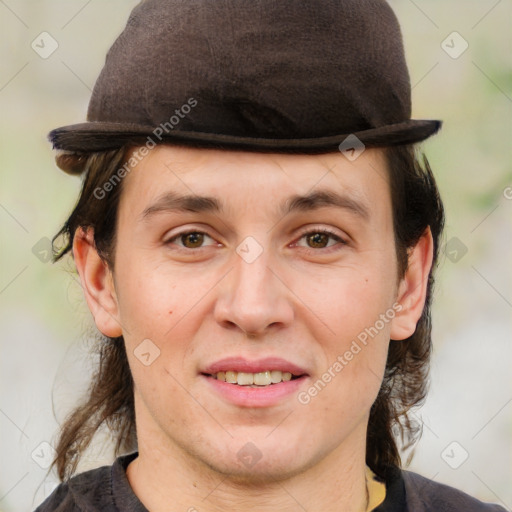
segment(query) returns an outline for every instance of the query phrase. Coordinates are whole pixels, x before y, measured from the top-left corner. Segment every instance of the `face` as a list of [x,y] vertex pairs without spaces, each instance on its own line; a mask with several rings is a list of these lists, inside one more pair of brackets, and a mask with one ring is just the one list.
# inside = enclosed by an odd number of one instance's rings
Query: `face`
[[111,312],[123,334],[134,380],[139,449],[153,449],[196,465],[247,480],[283,479],[318,465],[364,453],[367,420],[382,380],[389,342],[400,310],[390,193],[383,151],[369,148],[352,163],[343,154],[311,155],[282,155],[158,146],[132,168],[124,179],[118,219],[113,284],[116,306]]

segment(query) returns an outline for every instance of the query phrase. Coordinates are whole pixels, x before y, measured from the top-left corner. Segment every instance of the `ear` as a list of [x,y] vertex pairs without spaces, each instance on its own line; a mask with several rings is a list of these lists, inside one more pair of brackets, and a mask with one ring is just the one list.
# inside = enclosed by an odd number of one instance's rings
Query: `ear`
[[121,336],[122,330],[119,320],[118,302],[114,286],[113,276],[106,262],[100,258],[95,246],[92,227],[85,232],[82,228],[77,228],[73,243],[73,253],[76,267],[79,274],[86,301],[95,321],[97,327],[105,336],[112,337]]
[[433,240],[430,228],[429,226],[423,234],[415,246],[409,250],[408,259],[408,268],[398,287],[397,302],[402,306],[401,310],[397,312],[391,323],[390,338],[394,340],[402,340],[408,338],[415,332],[417,323],[421,316],[425,302],[427,290],[428,278],[433,259]]

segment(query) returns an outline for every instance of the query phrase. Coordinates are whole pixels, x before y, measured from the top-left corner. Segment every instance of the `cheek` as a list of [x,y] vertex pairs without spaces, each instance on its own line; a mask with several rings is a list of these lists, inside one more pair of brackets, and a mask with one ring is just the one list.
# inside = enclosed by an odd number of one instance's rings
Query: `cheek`
[[[123,283],[118,294],[120,309],[120,317],[127,349],[131,354],[150,353],[150,360],[157,356],[151,365],[152,371],[150,375],[152,380],[159,380],[173,386],[172,378],[167,382],[171,375],[176,375],[188,370],[193,361],[195,346],[193,341],[197,336],[197,332],[207,313],[206,309],[208,302],[205,296],[205,290],[210,290],[216,281],[209,276],[202,276],[194,269],[172,269],[161,263],[152,263],[149,258],[141,258],[145,263],[138,265],[130,259],[125,259],[125,263],[119,281]],[[134,359],[134,371],[141,365]]]
[[180,284],[175,275],[165,275],[162,267],[142,255],[138,258],[126,257],[121,259],[118,266],[119,277],[118,298],[121,321],[128,337],[132,335],[161,338],[162,334],[170,329],[180,316],[183,316],[183,311],[186,306],[183,294],[179,288]]
[[352,416],[355,420],[368,410],[378,394],[382,380],[386,362],[390,334],[391,322],[395,315],[393,288],[391,284],[393,277],[391,272],[386,273],[377,266],[362,268],[348,268],[332,273],[328,285],[328,293],[324,287],[325,283],[320,279],[314,281],[314,285],[308,288],[303,288],[299,293],[309,293],[307,307],[315,313],[320,321],[316,321],[315,336],[321,347],[322,353],[320,373],[302,398],[304,403],[311,399],[311,404],[318,414],[323,414],[327,411],[336,416]]
[[365,419],[373,403],[377,397],[382,381],[386,363],[389,340],[387,329],[383,330],[373,336],[362,331],[367,337],[364,342],[362,337],[353,336],[341,337],[334,341],[330,347],[327,363],[312,380],[310,387],[303,391],[298,397],[299,402],[308,406],[310,416],[322,418],[322,423],[335,437],[339,435],[338,429],[342,428],[348,431],[354,426]]
[[[340,343],[356,337],[367,328],[371,328],[393,305],[395,294],[395,287],[392,281],[393,277],[392,273],[376,266],[362,265],[358,267],[347,267],[319,273],[307,281],[297,279],[294,292],[308,309],[313,312],[329,334],[330,343]],[[379,322],[377,327],[379,331],[385,330],[389,322],[383,325]]]

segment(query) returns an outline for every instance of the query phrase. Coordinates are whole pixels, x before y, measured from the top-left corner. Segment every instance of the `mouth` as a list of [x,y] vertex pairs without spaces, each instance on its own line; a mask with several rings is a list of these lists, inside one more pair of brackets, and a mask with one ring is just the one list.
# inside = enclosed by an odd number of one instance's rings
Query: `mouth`
[[290,398],[304,385],[309,376],[305,369],[284,359],[275,357],[269,357],[255,361],[250,361],[242,357],[228,357],[201,369],[200,374],[213,392],[224,400],[239,407],[269,407],[277,405]]
[[245,372],[239,372],[232,370],[220,371],[214,374],[210,374],[202,373],[204,375],[226,383],[246,387],[259,388],[271,386],[281,383],[301,378],[304,375],[297,375],[290,372],[278,370],[267,370],[255,373]]

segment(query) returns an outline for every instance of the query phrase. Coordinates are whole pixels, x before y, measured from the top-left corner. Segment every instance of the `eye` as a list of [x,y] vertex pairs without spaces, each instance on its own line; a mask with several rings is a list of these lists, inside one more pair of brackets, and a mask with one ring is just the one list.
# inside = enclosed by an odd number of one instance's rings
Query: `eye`
[[[345,240],[335,233],[325,228],[318,228],[306,232],[301,235],[299,240],[305,239],[308,246],[301,245],[297,241],[294,245],[302,247],[308,252],[313,252],[317,253],[326,248],[327,252],[331,252],[331,247],[338,245],[346,245]],[[195,230],[197,231],[188,231],[176,234],[165,242],[165,244],[172,244],[184,249],[201,249],[205,247],[204,243],[207,238],[214,242],[208,245],[222,245],[215,242],[214,239],[204,232]],[[330,244],[330,241],[335,242]]]
[[[338,244],[335,243],[328,245],[330,239],[342,246],[346,245],[345,240],[335,233],[325,228],[319,228],[317,229],[311,230],[302,234],[299,240],[305,239],[307,246],[305,248],[307,252],[318,252],[322,249],[330,249],[326,252],[332,252],[330,248]],[[296,243],[297,246],[304,247]]]
[[[200,231],[189,231],[185,232],[179,233],[171,238],[164,243],[169,244],[173,243],[179,247],[187,249],[199,249],[203,247],[202,245],[206,238],[213,240],[209,235],[204,232]],[[179,241],[182,245],[174,242]]]

